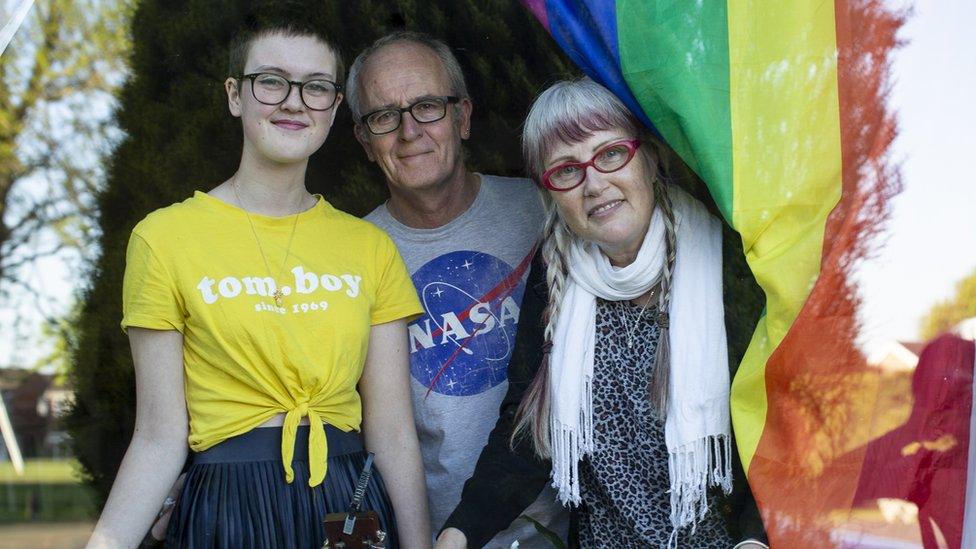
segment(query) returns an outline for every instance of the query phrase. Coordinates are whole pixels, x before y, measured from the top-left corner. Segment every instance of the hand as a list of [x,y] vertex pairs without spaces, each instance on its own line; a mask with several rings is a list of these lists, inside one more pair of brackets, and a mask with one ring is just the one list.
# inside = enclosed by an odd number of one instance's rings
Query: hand
[[186,477],[186,473],[182,473],[176,480],[163,503],[159,513],[149,532],[147,539],[151,537],[153,541],[162,542],[166,536],[166,531],[173,511],[175,507],[176,500],[181,491]]
[[439,535],[436,541],[435,549],[467,549],[467,540],[465,534],[456,528],[447,528]]

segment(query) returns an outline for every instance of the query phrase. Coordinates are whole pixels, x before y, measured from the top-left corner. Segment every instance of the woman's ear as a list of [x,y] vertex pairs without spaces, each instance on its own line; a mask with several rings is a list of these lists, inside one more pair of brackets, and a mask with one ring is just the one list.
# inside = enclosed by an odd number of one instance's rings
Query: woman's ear
[[224,83],[228,101],[228,107],[231,114],[235,117],[240,117],[242,113],[240,91],[242,80],[239,80],[233,77],[228,77]]
[[330,127],[334,122],[337,116],[339,108],[342,103],[344,99],[344,96],[340,91],[337,95],[335,104],[332,106],[331,111]]

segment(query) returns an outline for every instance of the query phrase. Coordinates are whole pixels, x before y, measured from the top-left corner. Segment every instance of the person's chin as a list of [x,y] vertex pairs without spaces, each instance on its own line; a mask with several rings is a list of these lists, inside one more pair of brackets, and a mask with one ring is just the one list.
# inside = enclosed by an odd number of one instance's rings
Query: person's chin
[[637,238],[643,238],[638,227],[624,219],[618,219],[614,220],[606,220],[606,222],[598,224],[591,224],[588,232],[589,240],[614,246],[619,246],[624,245]]
[[290,149],[283,150],[266,151],[265,157],[272,162],[279,164],[293,164],[305,161],[307,160],[313,151]]
[[418,191],[430,189],[436,187],[436,180],[428,176],[406,177],[402,176],[398,177],[394,180],[396,186],[402,189],[413,191]]

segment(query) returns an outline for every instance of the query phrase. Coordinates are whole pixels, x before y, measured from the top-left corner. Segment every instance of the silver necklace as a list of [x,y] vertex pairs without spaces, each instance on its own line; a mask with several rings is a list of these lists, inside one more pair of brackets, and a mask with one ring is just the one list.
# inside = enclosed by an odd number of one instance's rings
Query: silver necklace
[[640,309],[637,317],[631,325],[629,322],[629,306],[628,309],[628,314],[626,314],[624,320],[627,325],[626,336],[626,344],[628,349],[632,348],[633,341],[633,337],[636,333],[636,328],[640,321],[645,310],[649,304],[653,301],[657,294],[657,286],[651,290],[647,300]]
[[304,201],[304,194],[302,194],[296,208],[295,218],[286,249],[284,258],[276,274],[272,274],[266,255],[248,210],[241,197],[236,179],[232,183],[236,198],[244,211],[261,256],[265,265],[268,276],[274,280],[275,289],[272,295],[276,305],[279,308],[283,306],[284,293],[278,283],[281,273],[285,266],[290,255],[290,251],[297,226],[298,220],[301,214],[301,207]]

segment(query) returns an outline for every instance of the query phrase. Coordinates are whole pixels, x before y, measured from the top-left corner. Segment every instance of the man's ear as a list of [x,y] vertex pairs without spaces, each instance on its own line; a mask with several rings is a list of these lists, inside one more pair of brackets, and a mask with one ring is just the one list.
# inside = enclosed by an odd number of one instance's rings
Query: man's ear
[[367,129],[361,124],[357,123],[354,127],[354,135],[363,148],[370,162],[375,162],[376,160],[372,152]]
[[468,98],[462,98],[458,105],[459,130],[462,139],[465,140],[469,138],[471,126],[471,117],[473,109],[473,102]]
[[240,93],[240,84],[243,82],[233,77],[228,77],[225,81],[225,90],[227,94],[229,112],[235,117],[241,117],[242,111]]

